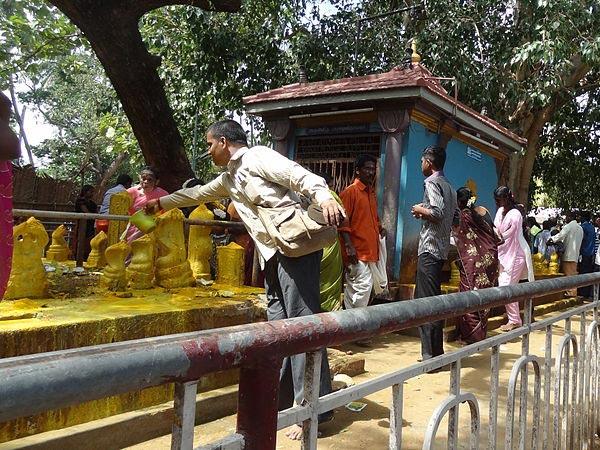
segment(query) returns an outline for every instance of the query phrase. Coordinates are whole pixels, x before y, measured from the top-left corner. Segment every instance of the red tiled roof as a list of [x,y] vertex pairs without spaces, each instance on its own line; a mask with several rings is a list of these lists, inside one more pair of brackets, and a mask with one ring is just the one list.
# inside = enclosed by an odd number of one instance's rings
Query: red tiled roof
[[295,99],[338,95],[345,94],[388,90],[401,88],[418,87],[425,88],[433,94],[457,106],[458,109],[484,123],[504,135],[521,144],[525,144],[526,140],[507,129],[495,121],[479,113],[463,104],[459,101],[455,101],[427,69],[422,65],[418,65],[411,68],[396,67],[388,72],[363,76],[298,84],[292,84],[246,97],[242,100],[247,105],[276,102]]

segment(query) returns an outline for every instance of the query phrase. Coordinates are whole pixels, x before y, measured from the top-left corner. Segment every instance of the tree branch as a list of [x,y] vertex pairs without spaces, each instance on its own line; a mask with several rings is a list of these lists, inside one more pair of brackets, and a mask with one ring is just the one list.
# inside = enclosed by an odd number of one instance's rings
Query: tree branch
[[135,1],[130,1],[128,7],[139,18],[149,11],[166,6],[179,5],[188,5],[201,8],[208,11],[225,12],[236,12],[240,9],[242,0],[139,0]]
[[19,138],[22,139],[28,155],[29,161],[34,171],[35,171],[35,167],[32,154],[32,150],[26,135],[22,116],[19,112],[17,101],[15,88],[13,79],[11,74],[9,77],[9,90],[14,108],[14,114],[20,130]]

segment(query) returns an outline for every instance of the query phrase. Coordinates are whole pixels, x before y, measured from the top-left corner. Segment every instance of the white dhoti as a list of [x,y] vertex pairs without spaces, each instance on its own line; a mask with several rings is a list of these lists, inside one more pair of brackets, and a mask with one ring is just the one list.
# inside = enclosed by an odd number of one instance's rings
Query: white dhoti
[[388,285],[388,281],[386,269],[386,253],[385,238],[380,238],[379,243],[379,260],[376,262],[365,262],[359,260],[357,264],[349,265],[345,274],[344,301],[345,308],[348,309],[367,306],[370,300],[372,292],[377,296],[387,290]]

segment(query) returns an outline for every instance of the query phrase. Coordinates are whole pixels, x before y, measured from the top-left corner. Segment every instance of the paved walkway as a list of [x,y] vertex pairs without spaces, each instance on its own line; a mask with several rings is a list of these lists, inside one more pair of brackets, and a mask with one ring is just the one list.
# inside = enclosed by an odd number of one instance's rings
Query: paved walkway
[[[343,408],[337,408],[334,420],[321,428],[322,435],[318,442],[319,449],[340,450],[371,450],[386,449],[388,445],[390,390],[385,390],[360,400],[368,405],[362,412],[356,413]],[[426,427],[433,411],[448,395],[449,371],[434,374],[422,375],[409,380],[404,386],[404,410],[403,449],[421,449]],[[357,383],[412,364],[420,357],[420,346],[418,338],[396,334],[392,334],[375,339],[370,348],[362,348],[352,345],[343,346],[342,350],[351,350],[356,353],[362,353],[366,359],[366,373],[353,378]],[[462,361],[461,389],[472,393],[477,397],[482,418],[480,447],[485,448],[487,443],[488,410],[489,405],[490,355],[489,350]],[[521,343],[520,339],[501,346],[500,373],[500,390],[498,422],[498,448],[504,447],[504,435],[507,383],[513,363],[521,354]],[[196,427],[195,446],[206,444],[235,431],[235,414],[213,422]],[[468,448],[469,413],[467,406],[462,406],[460,414],[460,448]],[[129,448],[140,450],[170,449],[170,435]],[[545,332],[532,333],[530,341],[530,352],[539,356],[544,356]],[[278,434],[277,450],[299,449],[301,444],[288,440],[281,430]],[[564,331],[564,322],[553,328],[553,355],[555,354],[558,342]],[[444,443],[447,424],[444,420],[438,433],[440,446]],[[446,351],[451,351],[459,347],[456,343],[445,344]],[[575,317],[572,322],[572,331],[578,334],[578,321]],[[533,392],[533,377],[530,375],[530,392]],[[533,402],[529,401],[529,411]]]

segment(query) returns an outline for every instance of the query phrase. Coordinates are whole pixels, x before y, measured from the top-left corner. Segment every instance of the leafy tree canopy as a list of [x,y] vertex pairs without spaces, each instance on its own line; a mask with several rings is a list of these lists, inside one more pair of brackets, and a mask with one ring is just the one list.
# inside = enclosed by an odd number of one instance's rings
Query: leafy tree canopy
[[[227,114],[241,114],[243,96],[297,81],[298,66],[304,67],[311,81],[354,75],[354,64],[358,75],[388,70],[402,62],[409,39],[416,38],[424,64],[438,76],[455,77],[460,100],[486,113],[530,141],[514,163],[511,183],[522,200],[527,197],[533,172],[541,178],[538,188],[559,204],[556,187],[556,157],[586,151],[591,156],[571,160],[582,162],[578,174],[589,173],[598,143],[592,123],[597,119],[600,76],[600,11],[596,0],[547,0],[506,2],[502,0],[448,0],[432,2],[375,0],[369,1],[332,0],[328,3],[311,0],[245,0],[239,13],[231,14],[208,12],[188,6],[168,7],[143,15],[139,28],[149,51],[160,58],[160,74],[189,156],[195,161],[203,151],[203,134],[208,123]],[[91,77],[90,47],[73,25],[54,8],[28,0],[12,0],[2,5],[6,14],[0,27],[0,52],[8,56],[0,66],[4,78],[11,71],[31,83],[33,91],[42,86],[47,94],[33,94],[25,99],[49,108],[44,99],[54,98],[53,103],[58,109],[58,97],[66,94],[65,79],[90,83],[84,74],[66,76],[68,71],[76,71],[78,60]],[[105,126],[106,114],[111,114],[115,130],[126,123],[120,108],[109,89],[103,72],[96,66],[97,92],[87,100],[93,104],[82,111],[96,111],[96,122],[88,130]],[[418,7],[411,11],[365,22],[358,43],[358,60],[354,61],[356,20],[407,5]],[[127,135],[125,128],[122,133],[98,133],[104,141]],[[64,76],[47,76],[59,69],[65,72]],[[107,100],[99,101],[97,95],[105,96]]]

